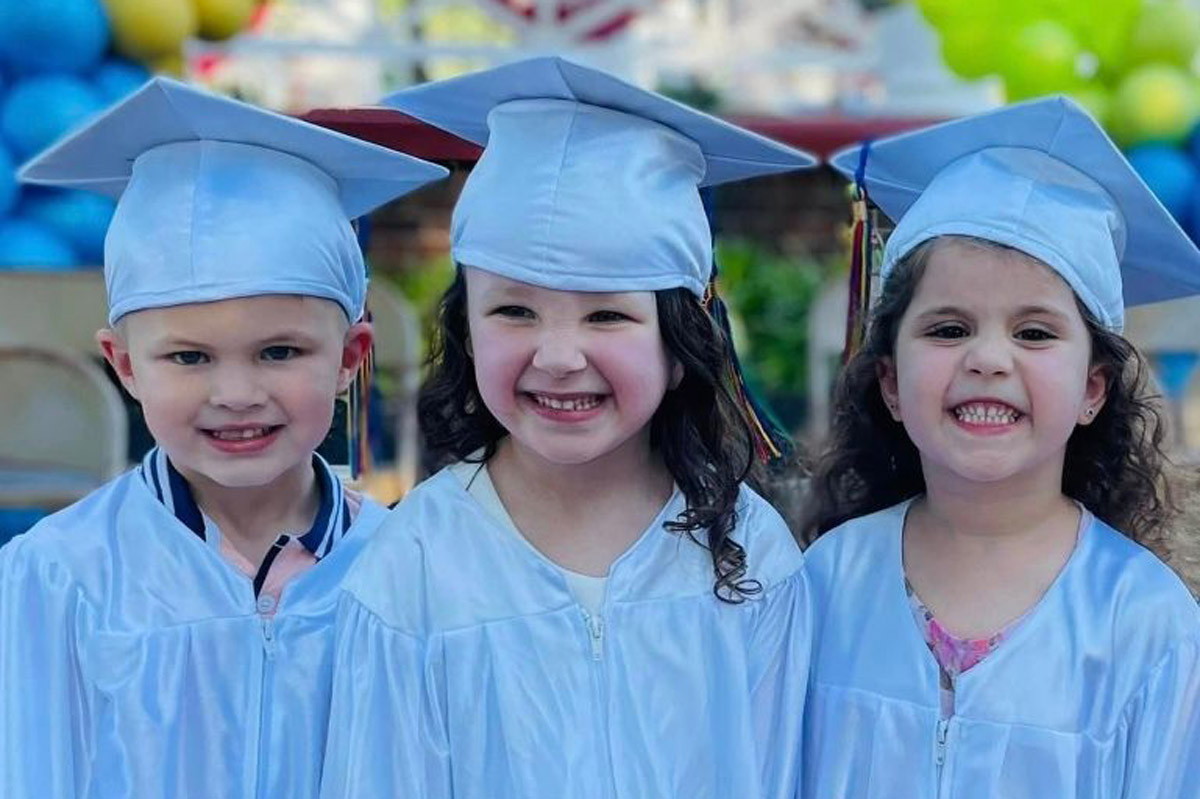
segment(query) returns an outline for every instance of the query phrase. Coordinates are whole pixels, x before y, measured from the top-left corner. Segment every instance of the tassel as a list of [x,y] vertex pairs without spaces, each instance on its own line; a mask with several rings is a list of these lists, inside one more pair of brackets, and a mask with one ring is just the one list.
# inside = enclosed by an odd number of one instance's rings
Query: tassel
[[[357,480],[371,473],[373,466],[370,443],[370,399],[374,366],[375,353],[373,344],[364,357],[356,375],[348,390],[347,434],[349,467],[352,480]],[[372,321],[370,311],[364,310],[364,321]]]
[[703,305],[725,334],[729,345],[729,379],[734,389],[736,399],[750,422],[753,442],[756,455],[761,462],[768,463],[783,458],[792,451],[792,443],[790,437],[770,414],[764,404],[759,402],[746,384],[742,367],[733,344],[733,337],[727,307],[716,291],[716,278],[717,268],[714,262],[713,277],[705,291]]
[[871,207],[865,181],[865,170],[871,144],[868,140],[862,146],[851,199],[852,220],[851,237],[851,261],[849,277],[849,303],[842,363],[846,364],[861,347],[865,338],[869,320],[871,280],[879,244],[874,211]]

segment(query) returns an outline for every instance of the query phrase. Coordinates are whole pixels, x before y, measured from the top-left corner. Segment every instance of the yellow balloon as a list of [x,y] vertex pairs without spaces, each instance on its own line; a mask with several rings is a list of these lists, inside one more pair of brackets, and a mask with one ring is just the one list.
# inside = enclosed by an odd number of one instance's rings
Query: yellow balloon
[[142,61],[152,61],[158,57],[180,52],[185,40],[196,33],[197,27],[196,12],[191,0],[104,0],[109,18],[116,49],[125,56]]
[[185,78],[186,61],[181,50],[156,57],[148,65],[152,73],[178,78]]
[[1130,146],[1150,142],[1179,143],[1189,134],[1200,116],[1200,95],[1194,78],[1186,71],[1166,65],[1146,65],[1131,71],[1117,87],[1110,110],[1110,123],[1112,131],[1120,144]]
[[199,37],[210,40],[221,40],[229,38],[244,30],[249,23],[257,5],[257,0],[193,0],[198,22]]

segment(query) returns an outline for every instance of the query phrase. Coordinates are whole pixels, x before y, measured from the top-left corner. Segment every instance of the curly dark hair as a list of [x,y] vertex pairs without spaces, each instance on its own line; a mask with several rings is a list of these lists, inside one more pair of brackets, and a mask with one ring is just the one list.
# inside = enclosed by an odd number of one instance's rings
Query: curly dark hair
[[[663,525],[672,532],[684,533],[711,552],[715,581],[713,591],[720,600],[735,604],[762,591],[759,581],[747,578],[746,550],[730,536],[737,523],[739,487],[751,469],[754,457],[750,425],[729,384],[730,342],[710,315],[691,292],[681,288],[655,291],[660,332],[667,350],[683,366],[683,378],[677,387],[668,390],[650,423],[650,440],[687,500],[687,510]],[[461,266],[440,302],[424,381],[418,398],[418,417],[430,470],[467,458],[480,449],[483,463],[495,455],[500,440],[509,434],[482,402],[469,352],[466,279]]]
[[[934,248],[945,236],[922,243],[901,260],[885,282],[862,347],[845,366],[836,385],[830,437],[813,467],[812,502],[799,533],[805,545],[846,520],[880,510],[926,491],[919,454],[902,425],[889,414],[879,387],[878,368],[882,358],[893,356],[900,321],[912,299]],[[1137,542],[1155,546],[1175,508],[1163,474],[1166,457],[1162,449],[1164,424],[1160,409],[1161,397],[1149,390],[1148,367],[1136,348],[1120,335],[1104,328],[1076,297],[1077,304],[1091,338],[1092,364],[1103,367],[1108,379],[1106,401],[1091,424],[1077,426],[1067,442],[1061,491]],[[1013,249],[987,240],[954,236],[979,246],[1004,250]]]

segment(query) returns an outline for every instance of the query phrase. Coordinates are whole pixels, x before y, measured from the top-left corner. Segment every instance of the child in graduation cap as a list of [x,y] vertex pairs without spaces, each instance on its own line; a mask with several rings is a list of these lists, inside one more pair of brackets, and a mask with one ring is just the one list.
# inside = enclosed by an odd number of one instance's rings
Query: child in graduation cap
[[87,189],[119,197],[104,253],[110,325],[96,334],[104,356],[141,407],[157,444],[139,466],[0,549],[0,790],[8,797],[290,797],[314,796],[317,791],[328,707],[333,617],[337,587],[386,510],[345,488],[314,450],[328,432],[336,394],[347,388],[372,341],[371,326],[362,319],[367,277],[350,219],[444,174],[442,168],[300,122],[157,78],[96,121],[25,166],[24,180]]
[[792,797],[798,788],[801,717],[806,687],[811,604],[800,550],[779,515],[741,482],[753,460],[750,423],[732,394],[730,345],[715,318],[710,231],[698,187],[810,166],[810,157],[593,70],[556,58],[539,58],[401,92],[383,103],[486,146],[454,209],[451,244],[458,272],[440,307],[439,333],[420,407],[427,442],[455,462],[415,489],[393,513],[349,581],[339,617],[334,704],[322,796],[460,797]]
[[1125,306],[1200,293],[1200,254],[1094,122],[1068,99],[1049,98],[883,140],[839,155],[833,162],[897,223],[883,254],[882,289],[863,347],[846,366],[838,390],[831,446],[816,470],[815,542],[806,554],[820,613],[805,729],[805,798],[1183,799],[1200,795],[1200,609],[1176,576],[1140,544],[1159,534],[1170,504],[1162,496],[1161,418],[1137,350],[1120,335]]

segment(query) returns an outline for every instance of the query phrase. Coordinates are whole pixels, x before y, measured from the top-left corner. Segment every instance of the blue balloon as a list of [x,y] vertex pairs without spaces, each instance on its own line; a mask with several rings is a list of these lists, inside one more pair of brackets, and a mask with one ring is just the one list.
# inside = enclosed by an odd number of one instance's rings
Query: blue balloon
[[109,25],[101,0],[4,0],[0,5],[0,58],[19,72],[72,72],[88,70],[99,61],[109,44]]
[[102,100],[91,87],[79,79],[68,75],[41,75],[28,77],[14,84],[0,108],[0,138],[7,142],[16,156],[22,159],[29,158],[48,146],[105,107]]
[[108,197],[88,192],[63,189],[38,189],[28,190],[18,209],[18,216],[40,223],[68,242],[85,264],[102,265],[104,240],[115,209],[115,201]]
[[43,225],[34,221],[15,217],[0,220],[0,266],[21,269],[50,269],[73,268],[77,259],[69,244]]
[[110,58],[102,63],[91,76],[91,84],[104,103],[110,105],[120,101],[140,87],[151,77],[151,73],[139,64],[119,58]]
[[1200,185],[1200,174],[1187,154],[1181,150],[1167,144],[1145,144],[1131,149],[1126,155],[1132,166],[1176,220],[1186,224],[1190,215],[1193,196]]
[[4,146],[0,142],[0,217],[4,216],[14,207],[21,192],[15,174],[16,165]]
[[30,529],[42,518],[49,515],[49,511],[39,508],[15,507],[17,508],[0,508],[0,546],[15,536],[23,533]]

